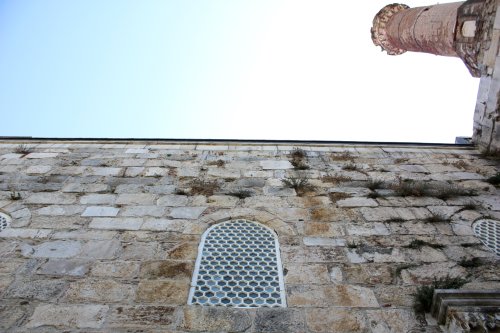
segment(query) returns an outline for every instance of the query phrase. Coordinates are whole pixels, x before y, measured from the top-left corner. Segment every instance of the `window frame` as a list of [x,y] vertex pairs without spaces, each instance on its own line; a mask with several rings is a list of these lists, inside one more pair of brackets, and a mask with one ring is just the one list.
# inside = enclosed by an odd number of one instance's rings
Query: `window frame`
[[[283,268],[280,251],[279,240],[277,233],[275,231],[261,223],[242,218],[234,219],[217,223],[209,227],[202,235],[198,248],[198,252],[190,285],[189,295],[188,296],[188,305],[213,306],[211,307],[222,306],[232,308],[243,308],[247,309],[258,308],[287,308]],[[203,250],[205,246],[207,236],[216,228],[226,224],[230,224],[235,222],[242,222],[256,225],[262,228],[271,235],[273,236],[275,251],[275,260],[277,271],[278,271],[279,297],[281,304],[269,305],[265,303],[261,305],[247,306],[242,302],[241,305],[236,305],[232,304],[228,305],[218,304],[212,304],[208,302],[205,304],[193,304],[194,294],[196,291],[201,263],[203,256]]]

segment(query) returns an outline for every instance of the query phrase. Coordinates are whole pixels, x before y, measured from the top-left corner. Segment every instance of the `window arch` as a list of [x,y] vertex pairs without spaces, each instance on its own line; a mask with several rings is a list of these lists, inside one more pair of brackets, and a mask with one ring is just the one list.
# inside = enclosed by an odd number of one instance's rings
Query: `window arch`
[[277,235],[270,229],[258,223],[240,219],[216,224],[207,230],[202,237],[189,294],[188,304],[193,305],[224,306],[244,308],[255,307],[286,307],[282,268]]

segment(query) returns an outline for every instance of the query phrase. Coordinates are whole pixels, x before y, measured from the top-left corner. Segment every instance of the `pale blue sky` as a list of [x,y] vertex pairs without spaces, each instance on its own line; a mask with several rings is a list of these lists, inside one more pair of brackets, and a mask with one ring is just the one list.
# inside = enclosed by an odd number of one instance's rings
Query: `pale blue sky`
[[[3,123],[0,135],[59,137],[210,138],[451,142],[456,136],[471,135],[473,114],[478,82],[470,76],[460,60],[423,54],[406,54],[396,57],[388,56],[372,45],[369,31],[373,17],[388,1],[374,0],[343,2],[328,0],[179,0],[175,1],[89,0],[0,1],[0,107]],[[414,0],[405,2],[412,7],[431,4],[427,1]]]

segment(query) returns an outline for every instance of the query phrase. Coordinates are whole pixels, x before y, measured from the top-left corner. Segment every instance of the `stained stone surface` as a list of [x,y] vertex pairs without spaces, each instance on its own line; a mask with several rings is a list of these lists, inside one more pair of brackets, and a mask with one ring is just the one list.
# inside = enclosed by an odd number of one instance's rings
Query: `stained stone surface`
[[[419,286],[447,276],[467,278],[466,288],[493,289],[500,284],[499,259],[474,236],[471,225],[480,218],[500,219],[499,189],[485,181],[498,172],[499,161],[484,158],[471,148],[382,145],[374,146],[325,144],[235,143],[130,141],[126,142],[30,141],[33,152],[25,156],[12,152],[20,142],[3,140],[0,145],[0,211],[12,217],[11,225],[0,232],[0,332],[138,332],[171,333],[202,332],[298,332],[311,333],[342,332],[440,332],[433,322],[416,316],[413,311],[413,295]],[[186,305],[202,234],[213,224],[240,218],[260,223],[277,233],[285,286],[286,308],[236,308]],[[475,192],[475,196],[441,193],[440,197],[400,195],[396,189],[400,178],[419,184],[463,187]],[[218,189],[193,195],[187,191],[194,181],[216,184]],[[305,179],[314,186],[306,190],[285,186],[283,179]],[[304,150],[302,163],[309,169],[296,170],[292,153],[296,147]],[[479,257],[479,267],[468,267],[463,261]],[[10,190],[21,192],[21,200],[11,200]],[[357,171],[344,170],[346,164],[357,164]],[[382,182],[377,190],[369,180]]]

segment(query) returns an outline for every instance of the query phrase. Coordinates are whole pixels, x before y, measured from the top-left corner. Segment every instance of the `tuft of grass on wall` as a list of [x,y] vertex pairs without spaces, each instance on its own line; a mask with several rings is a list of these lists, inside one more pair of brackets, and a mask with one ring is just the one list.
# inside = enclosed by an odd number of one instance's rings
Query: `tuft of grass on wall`
[[436,279],[429,285],[425,285],[418,287],[416,292],[414,295],[414,310],[419,313],[428,312],[430,311],[432,305],[432,301],[435,289],[458,289],[468,282],[468,281],[459,277],[453,277],[447,276],[443,278]]
[[296,192],[298,196],[301,196],[308,192],[313,191],[314,191],[316,187],[314,185],[310,184],[309,179],[308,179],[304,177],[288,177],[281,180],[282,182],[286,187],[293,188]]

